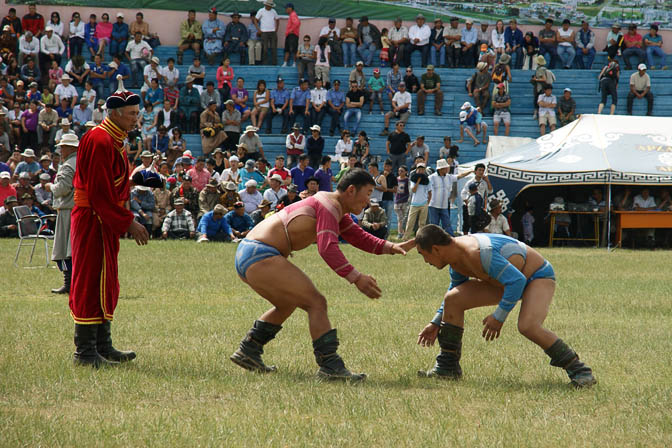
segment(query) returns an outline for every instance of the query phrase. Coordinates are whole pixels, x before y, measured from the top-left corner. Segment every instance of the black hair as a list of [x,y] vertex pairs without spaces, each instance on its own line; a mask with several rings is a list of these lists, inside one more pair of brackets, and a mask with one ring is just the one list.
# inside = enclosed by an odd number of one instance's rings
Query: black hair
[[366,171],[360,168],[353,168],[345,173],[338,183],[337,188],[338,192],[343,192],[347,190],[349,186],[353,185],[357,191],[362,187],[369,185],[375,186],[375,182],[372,176]]
[[479,163],[475,165],[474,169],[477,170],[480,168],[486,169],[484,168],[486,168],[484,164],[483,163]]
[[416,245],[424,251],[430,251],[434,245],[445,246],[449,245],[452,241],[452,237],[440,227],[434,224],[429,224],[420,228],[416,234],[415,239]]
[[206,160],[204,156],[199,156],[196,161],[198,162],[196,163],[201,162],[205,162]]
[[379,171],[379,168],[377,162],[371,162],[367,165],[370,167],[375,167],[377,171],[378,169]]
[[215,160],[213,158],[209,158],[206,160],[206,164],[215,166],[216,164]]
[[189,11],[188,9],[188,13],[192,13],[196,14],[196,11],[194,9],[190,9]]
[[53,11],[51,14],[51,15],[52,20],[55,17],[59,20],[57,22],[53,22],[53,20],[52,21],[52,23],[56,23],[54,24],[60,23],[60,15],[58,11]]
[[331,157],[327,155],[326,155],[321,158],[321,165],[327,164],[326,163],[331,161]]
[[167,60],[167,64],[168,63],[172,61],[174,64],[175,60],[175,59],[171,57],[170,56]]
[[552,24],[554,23],[553,19],[549,18],[548,17],[545,21],[545,23],[549,23]]
[[459,157],[458,150],[459,152],[459,147],[456,145],[452,145],[449,149],[449,157],[454,158],[454,159]]
[[392,166],[393,164],[392,160],[388,158],[384,161],[384,165]]
[[139,16],[144,18],[144,14],[141,12],[137,12],[136,15],[136,17]]
[[206,87],[209,86],[211,86],[211,84],[214,88],[214,83],[213,81],[209,81],[206,83]]
[[306,154],[301,154],[298,158],[299,161],[301,161],[309,159],[309,156]]

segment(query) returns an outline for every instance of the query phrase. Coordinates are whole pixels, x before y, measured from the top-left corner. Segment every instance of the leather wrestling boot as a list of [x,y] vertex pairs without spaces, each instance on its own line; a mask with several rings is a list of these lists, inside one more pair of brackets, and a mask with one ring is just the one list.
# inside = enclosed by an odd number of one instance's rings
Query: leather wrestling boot
[[367,375],[364,373],[353,373],[345,367],[344,360],[336,353],[339,346],[339,342],[336,329],[332,329],[314,341],[313,342],[314,353],[316,361],[320,368],[317,373],[318,378],[326,380],[337,380],[357,382],[366,380]]
[[67,270],[69,271],[63,271],[64,280],[64,284],[60,288],[54,289],[51,290],[52,293],[57,294],[69,294],[70,290],[71,278],[71,271]]
[[578,359],[579,357],[574,350],[560,339],[557,339],[550,348],[544,351],[551,358],[550,365],[565,369],[571,381],[571,385],[578,388],[590,387],[598,382],[592,374],[592,369]]
[[282,328],[282,326],[268,323],[260,320],[256,320],[244,339],[240,343],[239,348],[230,356],[230,360],[239,366],[247,370],[262,373],[273,372],[277,370],[276,365],[268,366],[262,361],[263,346],[273,339]]
[[456,380],[462,378],[462,370],[459,361],[461,357],[462,337],[464,329],[448,323],[442,323],[438,335],[438,339],[441,351],[437,357],[435,366],[431,369],[427,371],[418,371],[418,377],[432,378],[451,379]]
[[109,361],[113,361],[121,363],[130,361],[136,358],[136,353],[132,351],[120,351],[114,348],[112,344],[111,331],[111,322],[106,320],[103,324],[98,325],[97,340],[97,351],[101,356]]
[[114,361],[109,361],[101,356],[97,351],[96,345],[98,330],[98,324],[87,325],[75,324],[75,328],[74,341],[76,348],[74,355],[74,364],[80,366],[91,366],[97,368],[104,366],[110,366],[119,365],[119,363]]

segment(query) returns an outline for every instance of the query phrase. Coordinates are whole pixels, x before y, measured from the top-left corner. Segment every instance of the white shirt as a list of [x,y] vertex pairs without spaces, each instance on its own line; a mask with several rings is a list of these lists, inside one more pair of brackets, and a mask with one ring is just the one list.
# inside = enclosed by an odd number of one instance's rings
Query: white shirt
[[89,109],[94,110],[96,106],[96,102],[97,92],[93,89],[88,91],[83,89],[82,93],[82,97],[83,99],[87,99]]
[[58,96],[59,100],[65,98],[69,98],[78,97],[77,91],[75,87],[70,83],[67,87],[60,83],[55,89],[54,94]]
[[311,90],[311,103],[315,105],[321,105],[325,103],[326,103],[327,90],[323,88],[319,89],[315,88]]
[[[67,73],[73,70],[74,65],[72,61],[73,60],[69,60],[66,65],[65,68],[65,73]],[[86,70],[90,70],[90,68],[89,64],[85,62],[83,66],[83,70],[86,71]]]
[[395,102],[398,106],[402,106],[406,104],[408,104],[409,109],[410,109],[412,101],[412,99],[411,95],[407,90],[403,93],[399,91],[398,91],[394,94],[393,98],[393,102]]
[[142,59],[142,48],[146,48],[151,55],[152,50],[150,45],[142,39],[140,43],[136,43],[135,40],[130,40],[126,46],[126,50],[129,54],[131,59]]
[[269,10],[268,11],[265,7],[260,9],[257,13],[255,17],[259,22],[259,27],[262,32],[276,32],[276,20],[280,18],[274,8]]
[[[540,94],[537,101],[538,105],[540,102],[551,103],[555,105],[557,104],[557,98],[553,95],[547,96],[544,94]],[[539,116],[543,116],[546,115],[554,117],[555,115],[555,107],[542,107],[540,104],[539,111]]]
[[264,192],[263,197],[266,200],[272,202],[271,208],[275,208],[279,200],[281,200],[287,193],[284,188],[279,188],[277,192],[270,188]]
[[500,35],[497,30],[498,29],[494,29],[491,33],[491,38],[492,44],[494,49],[501,48],[505,48],[505,44],[504,33],[503,31]]
[[[151,64],[147,64],[149,65],[146,65],[143,71],[143,76],[146,77],[151,83],[151,80],[155,78],[159,80],[160,83],[161,80],[160,75],[162,75],[163,71],[160,66],[157,65],[157,69],[155,71],[152,67]],[[150,87],[151,86],[147,83],[144,84],[148,87]]]
[[436,172],[429,176],[430,188],[432,192],[432,196],[430,200],[429,206],[441,209],[450,209],[450,195],[452,191],[453,184],[457,181],[457,175],[449,174],[441,176]]
[[245,212],[249,214],[256,210],[258,206],[262,200],[262,196],[260,192],[256,189],[253,194],[248,193],[246,188],[243,188],[239,193],[241,200],[244,204]]
[[340,37],[340,30],[338,27],[334,27],[334,30],[330,29],[328,25],[322,28],[319,35],[322,36],[330,35],[334,32],[336,37]]
[[[305,137],[301,134],[297,136],[294,135],[294,133],[291,133],[287,135],[286,140],[286,148],[289,149],[298,149],[303,150],[305,147],[305,141],[306,141]],[[291,137],[294,136],[294,141],[292,144]]]
[[52,28],[54,33],[55,34],[62,38],[64,35],[64,27],[63,22],[59,22],[58,24],[54,24],[51,20],[49,21],[48,21],[45,27],[48,26]]
[[56,33],[52,32],[52,36],[50,40],[46,34],[40,39],[40,44],[41,52],[45,54],[49,54],[53,53],[58,54],[62,54],[65,50],[64,44],[61,39]]
[[222,182],[226,182],[231,181],[237,184],[240,180],[240,172],[237,168],[234,172],[231,168],[224,169],[220,177],[220,181]]
[[26,41],[25,35],[20,37],[19,42],[19,52],[25,54],[34,54],[39,53],[40,49],[40,42],[37,38],[33,37],[30,42]]
[[[429,39],[431,35],[431,30],[429,26],[424,23],[422,27],[418,27],[417,24],[410,27],[409,32],[409,38],[411,44],[420,46],[422,45],[426,45],[429,43]],[[415,43],[414,40],[419,38],[419,42]]]
[[163,76],[165,76],[166,80],[166,84],[170,84],[170,81],[174,81],[176,86],[177,84],[179,79],[180,73],[178,68],[174,66],[172,72],[167,65],[166,67],[163,67],[162,72]]
[[466,177],[466,181],[462,190],[460,194],[461,199],[466,203],[470,195],[468,187],[472,182],[476,182],[478,186],[478,192],[486,202],[487,195],[493,192],[492,188],[488,188],[488,184],[482,179],[480,182],[475,180],[475,174],[471,174]]
[[70,33],[70,37],[74,37],[75,36],[84,39],[85,25],[83,21],[80,21],[78,25],[76,25],[74,21],[70,23],[69,27]]
[[505,234],[510,231],[508,220],[500,213],[495,219],[491,214],[491,219],[490,223],[484,230],[486,233]]
[[636,195],[633,200],[633,207],[648,208],[656,207],[655,199],[651,195],[646,199],[643,198],[641,194],[640,195]]
[[341,158],[343,153],[348,153],[348,154],[352,152],[353,145],[353,141],[351,140],[347,143],[346,143],[341,139],[339,139],[335,147],[335,153],[337,158]]

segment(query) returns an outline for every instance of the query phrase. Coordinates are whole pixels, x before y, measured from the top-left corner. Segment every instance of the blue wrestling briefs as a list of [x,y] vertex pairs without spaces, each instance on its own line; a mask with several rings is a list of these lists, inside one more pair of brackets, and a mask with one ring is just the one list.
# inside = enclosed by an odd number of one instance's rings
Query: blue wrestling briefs
[[551,264],[547,260],[538,270],[534,272],[526,282],[526,286],[530,284],[533,280],[540,279],[549,279],[556,280],[554,270]]
[[239,244],[236,252],[235,261],[235,265],[238,275],[245,279],[245,275],[248,268],[255,263],[267,258],[275,256],[280,256],[281,254],[277,249],[265,243],[256,240],[248,239],[244,239]]

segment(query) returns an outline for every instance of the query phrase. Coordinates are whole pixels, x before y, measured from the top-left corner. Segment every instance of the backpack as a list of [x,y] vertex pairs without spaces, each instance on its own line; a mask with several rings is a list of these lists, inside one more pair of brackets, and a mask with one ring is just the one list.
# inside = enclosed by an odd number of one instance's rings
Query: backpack
[[506,75],[506,72],[505,67],[503,64],[499,64],[495,66],[492,76],[492,81],[496,84],[503,82]]
[[604,77],[612,79],[616,79],[618,76],[618,66],[615,62],[611,61],[607,66],[607,68],[605,71],[603,75]]

